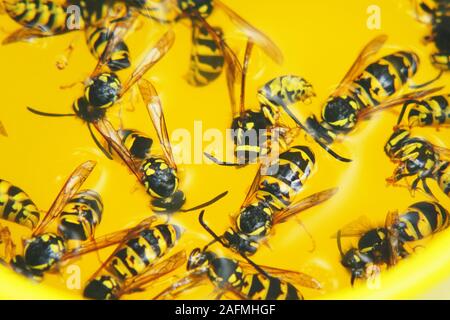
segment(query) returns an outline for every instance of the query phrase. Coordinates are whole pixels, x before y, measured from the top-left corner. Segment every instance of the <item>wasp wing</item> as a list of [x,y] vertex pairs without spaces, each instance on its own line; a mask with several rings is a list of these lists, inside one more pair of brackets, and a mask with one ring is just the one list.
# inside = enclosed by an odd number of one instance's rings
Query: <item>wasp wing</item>
[[85,242],[79,247],[69,251],[63,256],[62,261],[66,261],[79,256],[111,246],[117,245],[116,249],[108,257],[91,277],[91,279],[95,278],[101,271],[105,269],[114,257],[117,252],[123,248],[123,245],[136,236],[145,229],[150,228],[157,219],[154,215],[142,221],[136,226],[107,234]]
[[145,79],[141,79],[138,83],[139,89],[151,119],[154,127],[156,131],[165,156],[171,167],[176,169],[176,164],[174,158],[172,149],[169,137],[166,123],[160,100],[155,88],[149,81]]
[[76,193],[90,174],[95,167],[96,162],[92,161],[87,161],[76,168],[67,180],[54,201],[51,206],[47,213],[36,227],[33,232],[32,236],[39,234],[53,221],[61,214],[62,210],[67,203]]
[[190,289],[206,284],[210,282],[208,277],[206,271],[202,272],[197,272],[197,270],[193,270],[184,277],[179,280],[164,290],[157,295],[153,297],[153,300],[164,300],[168,299],[173,300],[180,294]]
[[143,290],[153,282],[161,277],[170,273],[185,264],[187,260],[185,251],[183,250],[152,266],[150,269],[143,273],[126,281],[122,287],[121,293],[119,295],[130,293]]
[[297,215],[299,213],[317,205],[326,201],[333,197],[337,192],[339,188],[331,188],[333,189],[328,189],[314,194],[301,200],[290,206],[284,210],[274,214],[274,225],[277,224],[282,223],[286,221],[293,216]]
[[138,16],[134,15],[127,19],[123,19],[115,23],[111,23],[105,20],[104,25],[108,30],[109,38],[93,72],[91,73],[90,77],[92,78],[102,72],[110,60],[111,57],[118,44],[121,43],[126,35],[132,27],[137,17]]
[[348,90],[349,85],[367,66],[370,58],[379,51],[387,40],[388,36],[386,35],[380,35],[371,40],[362,50],[353,64],[340,83],[332,94],[332,96],[338,96],[342,94],[347,88]]
[[233,10],[229,7],[219,0],[214,0],[214,5],[219,8],[230,18],[232,22],[236,24],[243,33],[254,43],[259,47],[272,59],[278,64],[282,64],[284,59],[281,51],[277,45],[266,35],[261,31],[256,28],[249,23]]
[[133,72],[122,88],[119,96],[123,96],[137,81],[141,79],[144,74],[159,61],[165,56],[172,46],[175,40],[175,33],[170,28],[159,40],[143,58],[139,64]]
[[[365,214],[360,216],[356,220],[352,221],[343,227],[339,230],[340,236],[341,237],[357,237],[362,235],[368,231],[369,230],[373,228],[373,224],[368,218]],[[330,237],[333,238],[338,238],[338,234],[335,234]]]
[[380,104],[374,107],[367,108],[358,113],[358,119],[366,119],[371,115],[375,113],[389,109],[408,102],[412,100],[416,100],[430,95],[440,90],[444,87],[436,87],[438,88],[433,88],[425,90],[420,90],[407,93],[398,97],[386,100]]
[[114,128],[110,122],[105,118],[104,118],[97,121],[93,124],[96,129],[103,137],[107,142],[114,150],[126,164],[133,173],[134,173],[140,183],[142,180],[142,174],[139,169],[136,163],[137,163],[133,157],[123,144],[119,134]]
[[399,221],[399,215],[397,211],[388,213],[385,222],[385,227],[387,231],[388,238],[389,256],[389,266],[393,266],[398,262],[400,255],[399,250],[400,252],[400,247],[399,232],[396,227]]
[[[296,271],[287,270],[279,268],[272,267],[264,265],[257,265],[262,269],[270,275],[270,276],[277,277],[283,280],[292,284],[314,289],[322,289],[322,284],[318,280],[311,276],[305,273]],[[255,270],[253,266],[247,262],[239,260],[239,264],[243,269],[245,274],[254,274]]]
[[5,45],[23,41],[24,42],[30,41],[36,38],[41,38],[50,36],[53,35],[43,30],[41,30],[34,28],[28,28],[24,27],[15,31],[10,34],[2,41],[2,45]]
[[232,110],[234,116],[238,111],[235,87],[238,79],[240,79],[242,75],[242,67],[240,62],[238,58],[232,49],[228,45],[220,34],[202,17],[198,13],[193,13],[192,15],[194,19],[200,23],[208,32],[212,37],[218,47],[221,48],[223,53],[226,67],[226,72],[227,84]]

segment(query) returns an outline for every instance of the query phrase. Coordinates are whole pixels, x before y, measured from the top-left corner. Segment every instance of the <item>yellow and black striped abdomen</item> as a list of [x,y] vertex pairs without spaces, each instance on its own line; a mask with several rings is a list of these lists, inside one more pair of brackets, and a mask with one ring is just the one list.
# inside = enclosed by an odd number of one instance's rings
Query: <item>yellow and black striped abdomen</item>
[[[207,29],[193,19],[192,22],[192,44],[189,70],[187,76],[186,76],[188,83],[194,86],[205,86],[219,77],[223,69],[224,63],[224,58],[222,49],[214,40],[213,36],[211,36]],[[218,34],[222,34],[221,28],[215,28]]]
[[291,284],[274,277],[267,277],[260,274],[254,274],[250,275],[246,275],[244,278],[244,285],[241,289],[242,293],[251,300],[302,300],[303,298],[299,291]]
[[450,223],[450,219],[449,212],[437,202],[428,202],[424,201],[413,204],[409,207],[405,213],[400,214],[399,218],[400,232],[400,236],[403,241],[416,241],[430,236],[447,228]]
[[419,60],[418,56],[412,52],[399,51],[395,53],[388,55],[369,65],[364,71],[353,83],[353,88],[351,91],[356,100],[361,104],[361,108],[373,106],[377,106],[387,98],[395,94],[407,83],[409,79],[413,77],[417,71]]
[[32,229],[37,226],[40,219],[40,213],[36,206],[30,198],[24,191],[8,182],[0,179],[0,218],[9,221],[14,222]]
[[294,146],[279,155],[279,161],[275,164],[269,167],[266,174],[261,177],[259,187],[256,193],[257,199],[263,199],[275,210],[282,210],[292,203],[295,197],[300,191],[313,169],[315,162],[315,157],[312,151],[307,146]]
[[115,274],[119,278],[123,280],[137,275],[143,272],[148,267],[157,261],[161,257],[165,255],[177,242],[181,235],[181,231],[179,227],[171,224],[161,224],[154,227],[144,230],[137,236],[127,241],[121,249],[117,252],[109,265],[107,266],[108,270]]
[[123,144],[133,157],[133,158],[143,160],[147,158],[150,154],[151,149],[153,142],[153,140],[145,134],[137,130],[131,129],[123,129],[118,132]]
[[67,240],[80,240],[84,241],[94,236],[95,229],[101,221],[103,210],[103,204],[100,195],[96,192],[92,190],[85,190],[77,193],[63,208],[58,226],[58,233],[63,236]]
[[7,0],[9,1],[4,1],[5,9],[9,16],[24,27],[38,29],[50,35],[62,33],[68,31],[67,26],[67,21],[69,16],[66,11],[66,7],[53,1],[33,0]]
[[[86,41],[89,49],[91,53],[96,59],[100,59],[101,56],[112,34],[110,29],[102,26],[98,27],[88,26],[85,31],[86,37]],[[109,59],[107,63],[109,67],[113,72],[127,68],[130,66],[129,50],[127,46],[124,41],[119,41],[116,46],[113,50]]]
[[408,125],[412,127],[417,126],[423,127],[424,126],[431,126],[435,125],[437,126],[445,124],[450,124],[450,94],[446,94],[442,95],[439,95],[417,101],[412,101],[403,108],[409,107],[408,118]]

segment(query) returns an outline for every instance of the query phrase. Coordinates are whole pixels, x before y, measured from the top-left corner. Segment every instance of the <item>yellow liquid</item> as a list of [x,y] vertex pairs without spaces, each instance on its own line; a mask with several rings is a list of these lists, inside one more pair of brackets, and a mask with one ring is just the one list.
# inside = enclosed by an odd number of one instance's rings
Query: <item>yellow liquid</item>
[[[2,148],[1,177],[24,189],[42,210],[48,208],[67,177],[76,166],[87,160],[97,160],[97,167],[82,188],[92,188],[100,193],[105,205],[103,220],[96,232],[97,236],[133,225],[151,214],[148,197],[121,161],[108,161],[94,145],[85,126],[80,120],[72,118],[42,118],[27,112],[26,105],[50,112],[68,113],[75,98],[82,94],[82,84],[63,91],[59,86],[85,80],[96,65],[85,44],[83,32],[73,32],[66,35],[0,47],[2,106],[0,116],[9,136],[0,138]],[[330,238],[340,228],[364,214],[374,225],[382,225],[388,211],[405,209],[414,202],[430,199],[418,191],[414,198],[406,188],[387,186],[385,179],[393,173],[394,166],[384,154],[383,147],[397,119],[397,109],[375,115],[333,148],[355,160],[351,164],[338,162],[301,134],[295,144],[308,144],[316,154],[317,166],[298,199],[331,187],[339,187],[339,193],[330,201],[301,213],[298,217],[314,238],[316,247],[312,253],[312,241],[296,219],[275,227],[268,240],[269,246],[262,246],[253,258],[258,264],[305,272],[320,280],[324,285],[323,292],[299,288],[306,298],[419,298],[427,289],[448,276],[449,256],[446,244],[450,239],[449,232],[443,232],[426,243],[426,250],[402,262],[391,271],[383,271],[380,289],[369,289],[363,282],[350,289],[350,275],[341,265],[335,239]],[[269,80],[279,75],[294,74],[302,76],[313,84],[318,97],[309,105],[298,105],[298,112],[306,115],[312,112],[319,114],[321,106],[349,68],[364,45],[378,34],[387,33],[390,39],[378,56],[401,50],[414,50],[422,60],[414,81],[419,84],[434,77],[437,72],[430,64],[428,57],[434,48],[421,43],[422,37],[429,33],[430,29],[414,20],[409,1],[378,0],[377,4],[381,11],[381,30],[371,30],[367,27],[369,0],[323,1],[293,1],[226,0],[227,4],[271,37],[283,51],[286,63],[279,67],[256,49],[251,63],[247,86],[247,105],[257,107],[256,90]],[[182,127],[194,133],[194,121],[202,121],[203,130],[218,128],[225,133],[231,122],[231,112],[224,76],[205,88],[192,88],[182,78],[188,69],[191,31],[184,25],[176,25],[175,30],[177,39],[173,49],[145,77],[154,83],[161,97],[169,132]],[[237,169],[204,164],[179,165],[181,188],[187,195],[186,208],[194,206],[228,189],[228,196],[206,210],[205,221],[219,234],[231,225],[230,216],[238,211],[257,169],[255,165]],[[4,269],[0,273],[1,298],[80,298],[83,285],[100,264],[99,257],[94,253],[70,263],[81,268],[81,289],[71,280],[75,266],[47,276],[42,284],[34,285]],[[150,120],[137,92],[132,90],[122,100],[124,126],[150,133],[158,145]],[[176,214],[171,221],[182,225],[186,230],[179,245],[171,253],[201,247],[211,240],[197,221],[197,212]],[[126,38],[134,65],[143,52],[152,45],[165,29],[142,18],[142,28]],[[217,13],[211,19],[212,24],[223,25],[232,47],[242,55],[245,43],[222,13]],[[435,143],[448,146],[450,132],[445,127],[439,131],[430,128],[412,130]],[[177,296],[184,299],[212,298],[213,285],[205,285]],[[56,62],[72,40],[75,50],[66,69],[61,71],[56,68]],[[167,281],[153,285],[147,291],[122,298],[149,299],[171,283]],[[2,223],[9,226],[17,243],[30,233],[9,223]],[[429,181],[432,189],[447,209],[450,203],[434,181]],[[2,15],[0,21],[6,33],[18,27],[9,17]],[[107,114],[116,125],[118,119],[116,106]],[[344,249],[356,244],[357,239],[344,239]],[[132,69],[119,72],[119,76],[124,82]],[[215,245],[217,252],[233,257],[230,252]],[[103,262],[112,248],[98,253]],[[174,272],[179,278],[186,274],[185,267]],[[448,84],[449,76],[445,75],[437,85]],[[128,111],[132,102],[136,110]]]

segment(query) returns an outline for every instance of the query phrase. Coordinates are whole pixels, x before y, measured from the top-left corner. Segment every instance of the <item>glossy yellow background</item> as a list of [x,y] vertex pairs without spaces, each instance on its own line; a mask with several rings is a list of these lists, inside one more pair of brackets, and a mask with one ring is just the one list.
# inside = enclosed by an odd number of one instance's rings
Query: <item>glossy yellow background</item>
[[[97,167],[84,186],[101,192],[105,205],[104,217],[96,235],[131,226],[149,215],[148,199],[126,167],[119,161],[108,161],[95,147],[82,121],[70,118],[54,119],[39,118],[25,110],[27,105],[51,112],[70,113],[72,101],[83,92],[81,84],[65,91],[60,86],[83,80],[89,75],[96,63],[87,50],[82,31],[28,43],[0,47],[0,76],[1,99],[0,118],[9,133],[9,138],[0,137],[2,151],[0,176],[23,188],[41,209],[48,208],[68,174],[80,163],[89,159],[98,161]],[[426,244],[426,250],[399,264],[393,271],[383,272],[381,289],[368,289],[364,284],[350,290],[348,273],[341,267],[335,240],[330,237],[341,227],[363,215],[367,215],[374,225],[381,224],[388,210],[404,210],[409,204],[429,198],[418,192],[414,199],[406,188],[387,187],[384,179],[391,175],[394,168],[383,152],[383,146],[397,118],[396,112],[385,112],[360,125],[357,130],[334,148],[342,154],[351,156],[355,161],[350,164],[337,162],[302,135],[297,142],[309,144],[316,153],[317,167],[300,197],[331,187],[339,187],[339,195],[326,203],[302,213],[299,217],[316,241],[316,249],[310,253],[312,243],[302,227],[294,220],[276,227],[268,246],[263,246],[253,258],[257,263],[309,273],[324,283],[325,289],[322,293],[300,288],[306,298],[422,298],[435,285],[448,278],[450,269],[449,232],[442,233]],[[434,77],[437,71],[430,66],[428,58],[433,46],[424,47],[420,41],[429,29],[414,20],[407,0],[281,1],[223,0],[270,36],[284,52],[285,64],[277,66],[257,50],[251,63],[247,92],[249,106],[256,106],[256,90],[273,77],[291,73],[303,76],[314,85],[318,97],[309,105],[298,105],[298,111],[305,115],[319,111],[323,102],[351,65],[362,47],[377,34],[388,33],[388,43],[380,54],[387,54],[398,49],[413,50],[419,54],[422,61],[415,82],[420,83]],[[231,117],[225,81],[222,77],[207,88],[191,88],[182,78],[188,69],[190,37],[189,29],[183,24],[175,27],[177,40],[169,54],[145,76],[153,82],[160,93],[169,129],[185,128],[192,132],[196,121],[202,121],[203,130],[217,128],[223,131],[230,125]],[[210,226],[219,234],[230,225],[229,215],[237,211],[257,170],[256,165],[240,169],[193,164],[180,166],[182,189],[186,191],[188,199],[186,207],[191,207],[228,189],[229,195],[218,203],[207,209],[206,218]],[[34,285],[2,268],[0,275],[0,298],[79,298],[80,291],[66,288],[70,274],[64,269],[54,275],[47,275],[43,284]],[[133,91],[122,99],[124,125],[155,135],[138,93]],[[178,249],[188,250],[203,245],[210,240],[198,224],[196,213],[176,214],[172,220],[183,225],[187,230]],[[142,28],[127,38],[134,63],[146,48],[151,46],[164,29],[156,24],[142,20]],[[223,25],[232,47],[242,54],[243,41],[223,14],[217,13],[210,23]],[[100,262],[95,253],[73,262],[81,268],[81,285],[95,271]],[[448,145],[450,134],[447,128],[438,132],[433,129],[413,130],[434,142]],[[366,25],[368,17],[367,8],[376,4],[381,10],[381,30],[369,30]],[[74,41],[75,50],[65,71],[58,70],[54,65],[70,41]],[[208,285],[178,296],[187,299],[210,298],[213,287]],[[128,298],[149,299],[168,285],[167,281]],[[0,16],[2,32],[10,32],[18,26],[6,16]],[[17,239],[28,234],[27,230],[4,223],[10,227]],[[109,112],[110,118],[117,124],[118,106]],[[130,69],[119,73],[123,82],[130,73]],[[449,199],[440,195],[443,205],[449,208]],[[100,259],[105,260],[110,250],[103,250]],[[448,293],[441,290],[437,297],[450,297]],[[440,80],[441,85],[448,84],[449,75]],[[356,242],[349,239],[343,243],[347,247]],[[436,183],[430,182],[433,190],[439,192]],[[136,110],[127,112],[132,102]],[[184,269],[180,269],[176,274],[183,277]]]

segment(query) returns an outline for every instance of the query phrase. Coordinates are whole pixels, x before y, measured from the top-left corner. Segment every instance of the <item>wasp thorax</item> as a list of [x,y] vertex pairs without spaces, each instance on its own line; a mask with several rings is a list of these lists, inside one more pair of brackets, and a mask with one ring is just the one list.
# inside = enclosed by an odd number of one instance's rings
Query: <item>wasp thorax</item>
[[92,299],[103,300],[114,300],[118,298],[116,293],[120,290],[120,286],[118,282],[114,277],[107,275],[103,275],[97,277],[89,282],[86,286],[83,293],[84,297]]
[[264,201],[258,201],[247,206],[243,207],[238,216],[236,222],[239,231],[253,237],[262,237],[268,234],[272,226],[272,211],[270,207]]
[[386,155],[391,158],[394,156],[397,151],[399,151],[405,141],[410,137],[410,133],[408,130],[402,129],[397,129],[399,130],[395,130],[388,140],[384,148]]
[[170,167],[164,159],[160,158],[156,158],[152,157],[144,161],[142,166],[143,176],[143,182],[146,188],[148,193],[152,196],[158,198],[166,198],[172,196],[176,190],[178,186],[178,178],[176,174],[176,170]]
[[352,129],[356,125],[357,117],[357,113],[359,109],[359,105],[352,97],[346,96],[348,97],[332,97],[327,103],[323,111],[322,117],[325,122],[329,125],[335,129],[339,131],[348,131]]
[[178,0],[178,7],[183,11],[188,13],[195,12],[199,14],[204,18],[206,18],[212,13],[213,9],[213,7],[212,0]]
[[28,240],[24,248],[24,258],[26,265],[35,270],[44,271],[48,270],[52,267],[57,263],[58,263],[65,252],[65,247],[63,238],[52,233],[46,233],[37,236]]
[[116,75],[111,73],[103,73],[91,79],[89,84],[85,89],[85,96],[89,104],[95,107],[100,108],[106,108],[111,106],[117,99],[121,89],[121,85],[120,81]]

